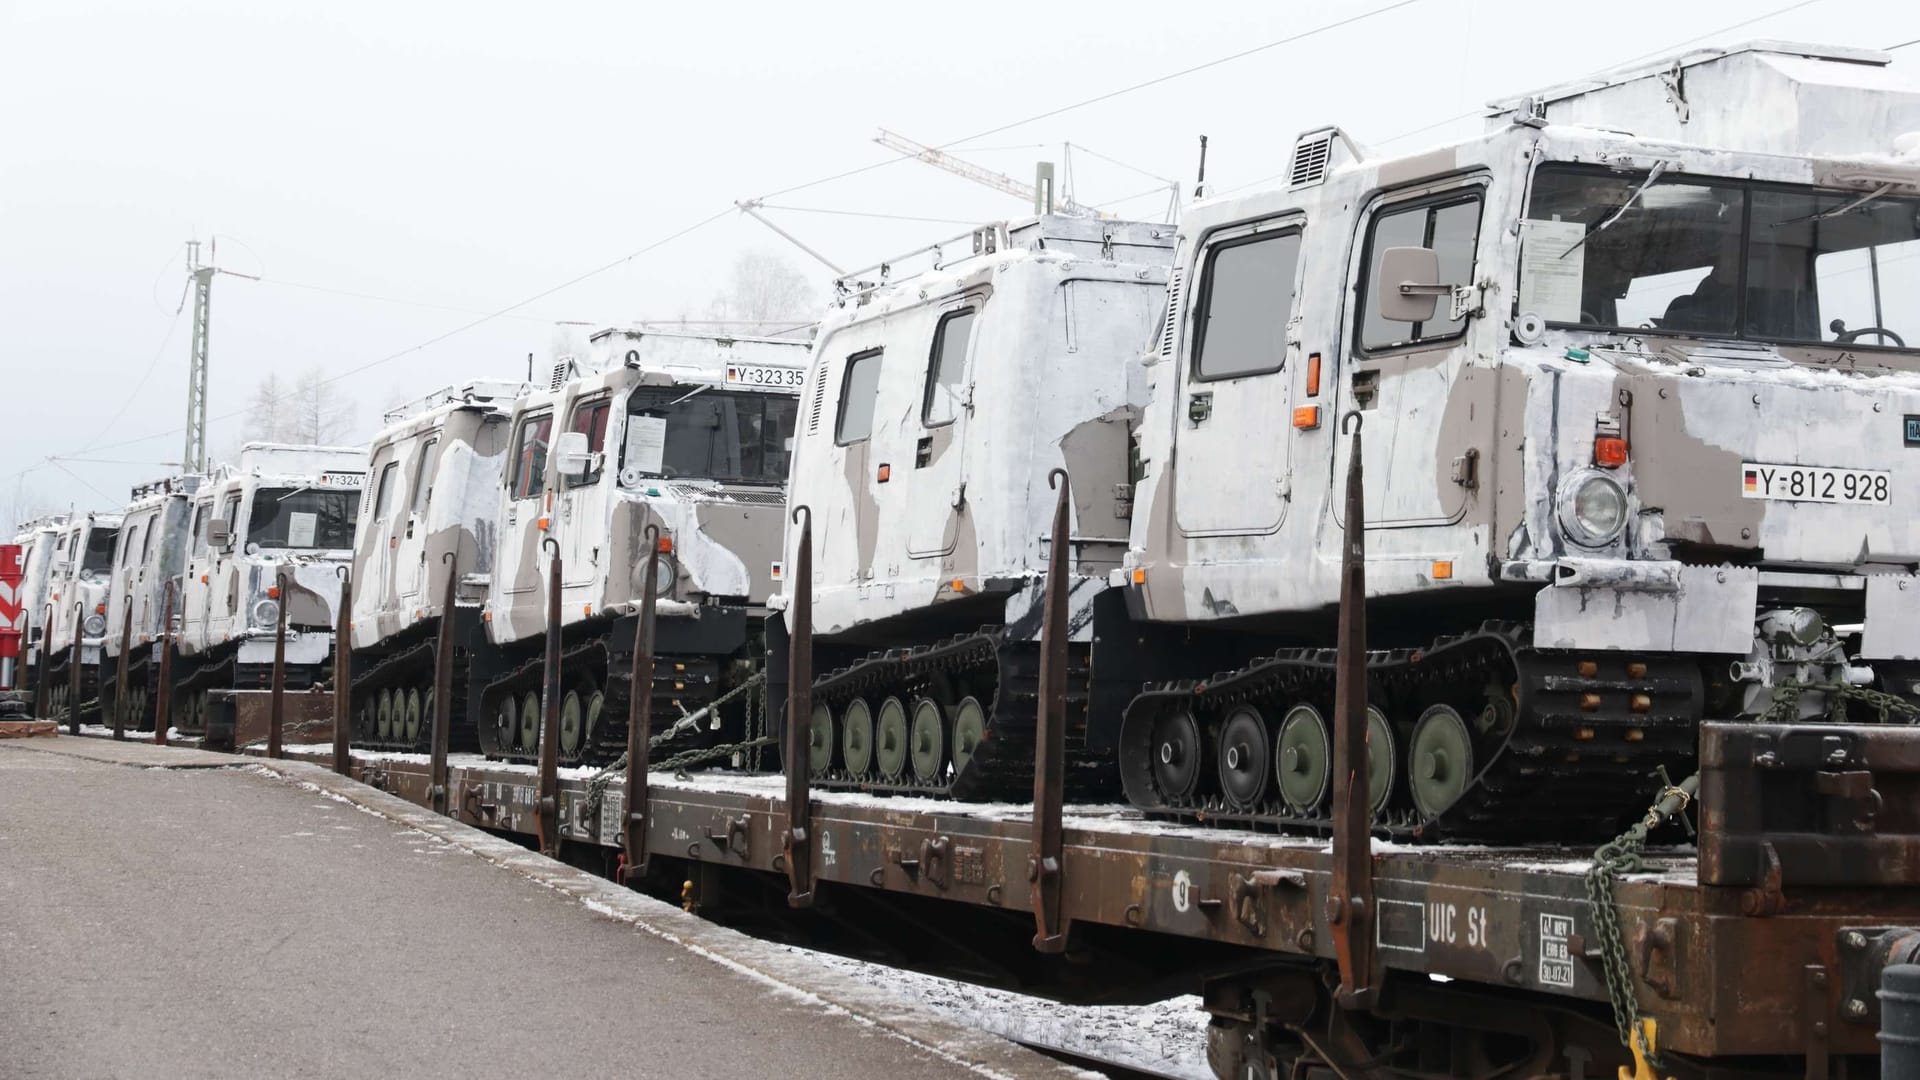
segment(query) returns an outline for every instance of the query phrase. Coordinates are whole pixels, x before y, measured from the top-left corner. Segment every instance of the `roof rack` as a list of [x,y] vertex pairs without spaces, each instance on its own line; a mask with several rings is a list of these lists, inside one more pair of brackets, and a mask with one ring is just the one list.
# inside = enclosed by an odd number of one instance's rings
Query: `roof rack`
[[523,381],[495,379],[477,379],[460,386],[450,385],[387,410],[383,415],[383,423],[391,424],[419,415],[446,404],[455,403],[478,404],[512,400],[530,391],[530,385]]

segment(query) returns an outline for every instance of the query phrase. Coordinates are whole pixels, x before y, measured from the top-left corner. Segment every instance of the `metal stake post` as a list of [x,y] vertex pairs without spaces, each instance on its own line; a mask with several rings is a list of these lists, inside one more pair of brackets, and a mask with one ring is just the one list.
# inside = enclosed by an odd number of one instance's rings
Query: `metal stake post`
[[659,566],[660,536],[658,526],[649,524],[644,531],[649,551],[631,669],[628,744],[622,841],[625,858],[625,883],[634,883],[646,875],[649,859],[646,830],[650,806],[649,785],[652,689],[655,669],[656,628],[656,583]]
[[161,746],[168,745],[171,717],[173,632],[172,627],[173,614],[174,580],[167,580],[164,590],[163,615],[159,647],[160,651],[158,682],[155,703],[155,744]]
[[557,766],[559,717],[561,701],[561,619],[562,560],[558,542],[550,536],[542,543],[551,553],[543,680],[543,703],[538,766],[537,811],[537,832],[541,852],[551,857],[558,854],[560,845]]
[[445,815],[449,809],[448,756],[452,707],[458,567],[455,552],[449,552],[442,556],[447,572],[436,645],[430,756],[430,800],[434,812]]
[[283,571],[276,578],[275,597],[278,601],[271,690],[267,757],[277,759],[283,756],[284,699],[286,686],[285,646],[288,594],[285,575]]
[[33,718],[38,719],[53,719],[49,714],[50,702],[50,690],[48,685],[49,635],[53,619],[54,608],[49,604],[42,622],[39,643],[39,662],[32,674],[34,686],[33,693]]
[[132,580],[129,574],[126,588],[119,660],[117,669],[113,724],[113,739],[124,741],[127,723],[126,715],[130,699],[129,683],[132,646],[131,634],[132,620]]
[[1336,999],[1346,1008],[1368,1008],[1374,996],[1374,921],[1370,822],[1371,806],[1367,748],[1365,553],[1361,416],[1356,410],[1343,417],[1342,430],[1353,425],[1347,483],[1337,643],[1338,647],[1334,717],[1333,853],[1327,919],[1333,931],[1340,981]]
[[351,614],[352,592],[349,567],[341,566],[337,571],[341,581],[339,607],[337,615],[333,653],[334,665],[333,767],[338,775],[351,776],[351,694],[352,672],[351,647]]
[[1043,954],[1064,952],[1068,928],[1062,911],[1063,805],[1065,738],[1065,702],[1070,634],[1067,605],[1070,539],[1069,508],[1071,482],[1066,469],[1055,468],[1049,475],[1049,485],[1058,489],[1049,556],[1042,624],[1033,807],[1028,874],[1037,929],[1032,945]]
[[75,620],[73,626],[73,638],[70,650],[69,677],[69,692],[67,712],[68,725],[70,733],[77,736],[81,728],[80,709],[82,690],[82,659],[84,655],[83,641],[84,603],[77,603]]
[[789,685],[782,759],[787,778],[786,803],[788,822],[782,846],[790,885],[789,905],[796,908],[812,907],[815,897],[812,864],[810,777],[812,624],[811,619],[811,508],[803,505],[794,508],[790,519],[801,526],[794,564],[785,579],[793,585],[787,615],[789,630]]

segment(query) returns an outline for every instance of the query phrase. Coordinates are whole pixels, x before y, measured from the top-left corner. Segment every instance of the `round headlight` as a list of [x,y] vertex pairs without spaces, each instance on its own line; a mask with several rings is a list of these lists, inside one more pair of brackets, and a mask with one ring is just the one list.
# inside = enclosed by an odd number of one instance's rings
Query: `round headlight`
[[[658,561],[656,575],[650,584],[656,597],[665,597],[670,595],[676,583],[679,569],[676,561],[672,555],[663,552],[658,555]],[[639,577],[645,578],[648,563],[642,561]]]
[[83,635],[91,637],[99,637],[104,635],[106,630],[106,619],[101,615],[96,613],[86,616],[83,622]]
[[1627,523],[1628,505],[1626,493],[1619,483],[1607,476],[1596,472],[1578,473],[1562,486],[1558,514],[1561,525],[1571,539],[1586,546],[1598,546],[1606,544],[1618,537]]
[[278,603],[271,599],[262,599],[253,606],[252,615],[254,625],[261,627],[276,627],[281,612]]

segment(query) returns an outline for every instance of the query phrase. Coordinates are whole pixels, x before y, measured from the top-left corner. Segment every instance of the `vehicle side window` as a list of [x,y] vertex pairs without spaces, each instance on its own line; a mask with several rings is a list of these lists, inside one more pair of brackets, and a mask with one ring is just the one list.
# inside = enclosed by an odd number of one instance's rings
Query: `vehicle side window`
[[523,418],[516,435],[514,463],[510,485],[511,497],[515,499],[535,498],[543,491],[545,470],[553,420],[551,412]]
[[1444,318],[1449,301],[1441,296],[1434,319],[1420,323],[1393,322],[1381,318],[1375,289],[1382,253],[1393,247],[1429,247],[1438,257],[1440,284],[1468,285],[1472,279],[1482,197],[1477,189],[1467,192],[1455,192],[1416,203],[1385,208],[1374,215],[1368,227],[1365,269],[1359,285],[1364,295],[1360,345],[1363,351],[1375,351],[1444,340],[1463,334],[1465,321]]
[[376,490],[376,496],[372,520],[376,522],[387,521],[393,496],[393,486],[398,466],[398,462],[388,462],[381,470]]
[[[568,431],[586,434],[589,452],[598,454],[603,452],[610,407],[610,398],[603,397],[576,403],[570,415]],[[564,482],[568,488],[588,486],[598,481],[603,467],[597,467],[582,477]]]
[[193,514],[192,534],[194,547],[196,551],[205,549],[208,542],[208,526],[210,519],[211,503],[200,503],[195,506]]
[[223,501],[221,519],[228,523],[229,533],[237,540],[240,536],[238,517],[241,500],[241,496],[237,491],[227,495]]
[[432,482],[436,469],[440,438],[436,435],[427,439],[423,444],[413,480],[411,500],[411,513],[418,514],[423,512],[429,502]]
[[955,419],[964,399],[965,363],[973,325],[977,314],[976,309],[970,307],[944,314],[936,325],[930,358],[922,410],[923,426],[930,427],[944,425]]
[[143,531],[140,553],[140,562],[144,565],[149,557],[151,551],[153,535],[161,523],[160,515],[156,515],[152,521],[148,522]]
[[1195,323],[1194,372],[1200,380],[1221,379],[1274,372],[1284,366],[1287,330],[1295,305],[1296,274],[1303,235],[1296,229],[1233,239],[1211,247],[1205,258],[1198,317]]
[[871,435],[876,404],[882,356],[882,349],[871,349],[848,357],[837,413],[835,433],[836,443],[845,445],[867,439]]

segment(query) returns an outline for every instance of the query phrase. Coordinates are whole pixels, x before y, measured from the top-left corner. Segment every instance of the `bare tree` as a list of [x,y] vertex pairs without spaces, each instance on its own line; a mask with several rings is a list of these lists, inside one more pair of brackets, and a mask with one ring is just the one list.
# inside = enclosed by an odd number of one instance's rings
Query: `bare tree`
[[340,441],[350,436],[354,427],[354,403],[342,396],[320,367],[315,365],[290,383],[271,372],[261,379],[249,401],[245,429],[247,440],[303,445],[322,445]]
[[731,269],[726,289],[715,298],[711,306],[712,317],[717,320],[747,324],[749,329],[784,321],[807,322],[817,317],[815,295],[806,277],[787,258],[765,251],[744,251],[736,258]]
[[14,486],[5,503],[3,516],[0,516],[0,543],[9,542],[23,524],[52,511],[54,507],[51,501],[35,488],[26,485],[23,480]]

